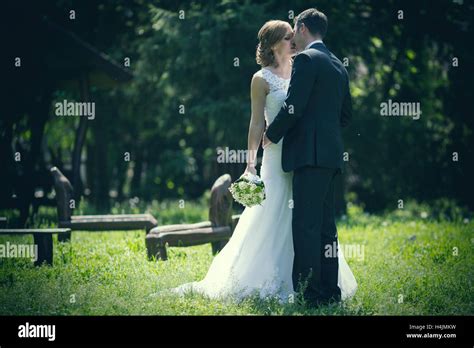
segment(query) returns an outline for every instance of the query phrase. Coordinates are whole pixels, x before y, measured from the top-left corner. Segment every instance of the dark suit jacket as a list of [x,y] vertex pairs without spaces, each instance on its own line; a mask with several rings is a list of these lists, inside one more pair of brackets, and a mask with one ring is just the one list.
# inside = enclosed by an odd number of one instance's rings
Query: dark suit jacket
[[282,169],[286,172],[305,166],[316,166],[343,169],[343,143],[341,133],[341,128],[347,126],[352,117],[352,106],[348,73],[340,60],[328,50],[323,43],[315,43],[309,48],[298,54],[294,59],[291,79],[285,103],[280,111],[266,131],[266,135],[274,143],[278,143],[284,136],[282,154]]

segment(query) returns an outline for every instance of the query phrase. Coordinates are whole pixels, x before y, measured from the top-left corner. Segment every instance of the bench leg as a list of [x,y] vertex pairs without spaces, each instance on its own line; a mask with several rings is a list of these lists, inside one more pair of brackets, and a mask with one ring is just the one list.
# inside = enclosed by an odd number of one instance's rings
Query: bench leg
[[157,251],[156,245],[156,241],[151,238],[145,238],[145,243],[147,251],[147,256],[150,261],[154,258],[152,257],[157,257],[158,249]]
[[37,259],[34,264],[36,266],[41,266],[45,261],[47,265],[53,265],[53,247],[52,234],[34,233],[34,242],[38,247],[38,252]]
[[160,244],[158,248],[159,252],[159,258],[164,261],[168,260],[167,259],[167,253],[166,246]]
[[155,238],[146,238],[145,240],[147,252],[148,260],[152,260],[154,258],[156,259],[167,260],[167,255],[166,246],[162,245],[161,241],[160,241]]
[[226,241],[219,241],[211,243],[212,247],[212,251],[213,255],[215,255],[219,252],[224,248],[228,241],[229,240],[224,240]]
[[67,232],[69,233],[64,233],[58,234],[58,241],[61,242],[69,242],[71,239],[71,232]]

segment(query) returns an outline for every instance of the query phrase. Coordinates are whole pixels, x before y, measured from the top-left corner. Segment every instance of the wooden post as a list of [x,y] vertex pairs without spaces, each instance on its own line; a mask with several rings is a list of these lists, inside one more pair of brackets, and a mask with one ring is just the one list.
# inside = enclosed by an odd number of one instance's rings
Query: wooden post
[[[58,227],[62,227],[62,223],[69,222],[71,221],[72,209],[70,205],[73,198],[73,187],[69,181],[56,166],[50,169],[53,176],[55,192],[56,192],[57,211],[58,221]],[[58,241],[64,242],[71,240],[71,232],[67,233],[58,235]]]
[[162,244],[160,240],[159,241],[159,236],[154,234],[149,234],[145,239],[146,246],[147,252],[148,260],[152,260],[154,256],[155,259],[167,260],[167,255],[166,246]]
[[[209,219],[213,227],[226,226],[231,226],[232,222],[232,208],[233,200],[230,191],[228,190],[232,182],[230,174],[224,174],[217,179],[212,187],[211,192],[209,215]],[[214,255],[221,250],[228,241],[220,241],[212,243],[212,249]]]
[[[37,259],[34,264],[36,266],[40,266],[45,262],[49,265],[53,265],[53,248],[52,233],[34,233],[34,244],[38,246],[38,252]],[[58,238],[60,234],[59,233]]]

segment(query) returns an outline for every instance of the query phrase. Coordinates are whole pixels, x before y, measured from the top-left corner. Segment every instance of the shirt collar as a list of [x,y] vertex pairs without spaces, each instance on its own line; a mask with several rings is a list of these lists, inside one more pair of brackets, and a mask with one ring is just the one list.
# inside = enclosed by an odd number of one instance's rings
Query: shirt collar
[[305,48],[305,50],[311,47],[313,44],[318,43],[323,43],[323,41],[319,39],[318,39],[316,40],[315,40],[309,43]]

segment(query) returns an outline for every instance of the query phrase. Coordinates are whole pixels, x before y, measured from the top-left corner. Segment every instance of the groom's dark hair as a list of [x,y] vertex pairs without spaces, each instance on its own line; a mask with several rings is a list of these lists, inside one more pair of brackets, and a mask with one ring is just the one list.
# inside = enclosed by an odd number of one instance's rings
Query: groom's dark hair
[[319,11],[315,8],[310,8],[300,13],[294,20],[295,24],[299,27],[303,22],[312,35],[319,34],[323,38],[325,37],[327,30],[328,25],[328,21],[326,16],[323,12]]

